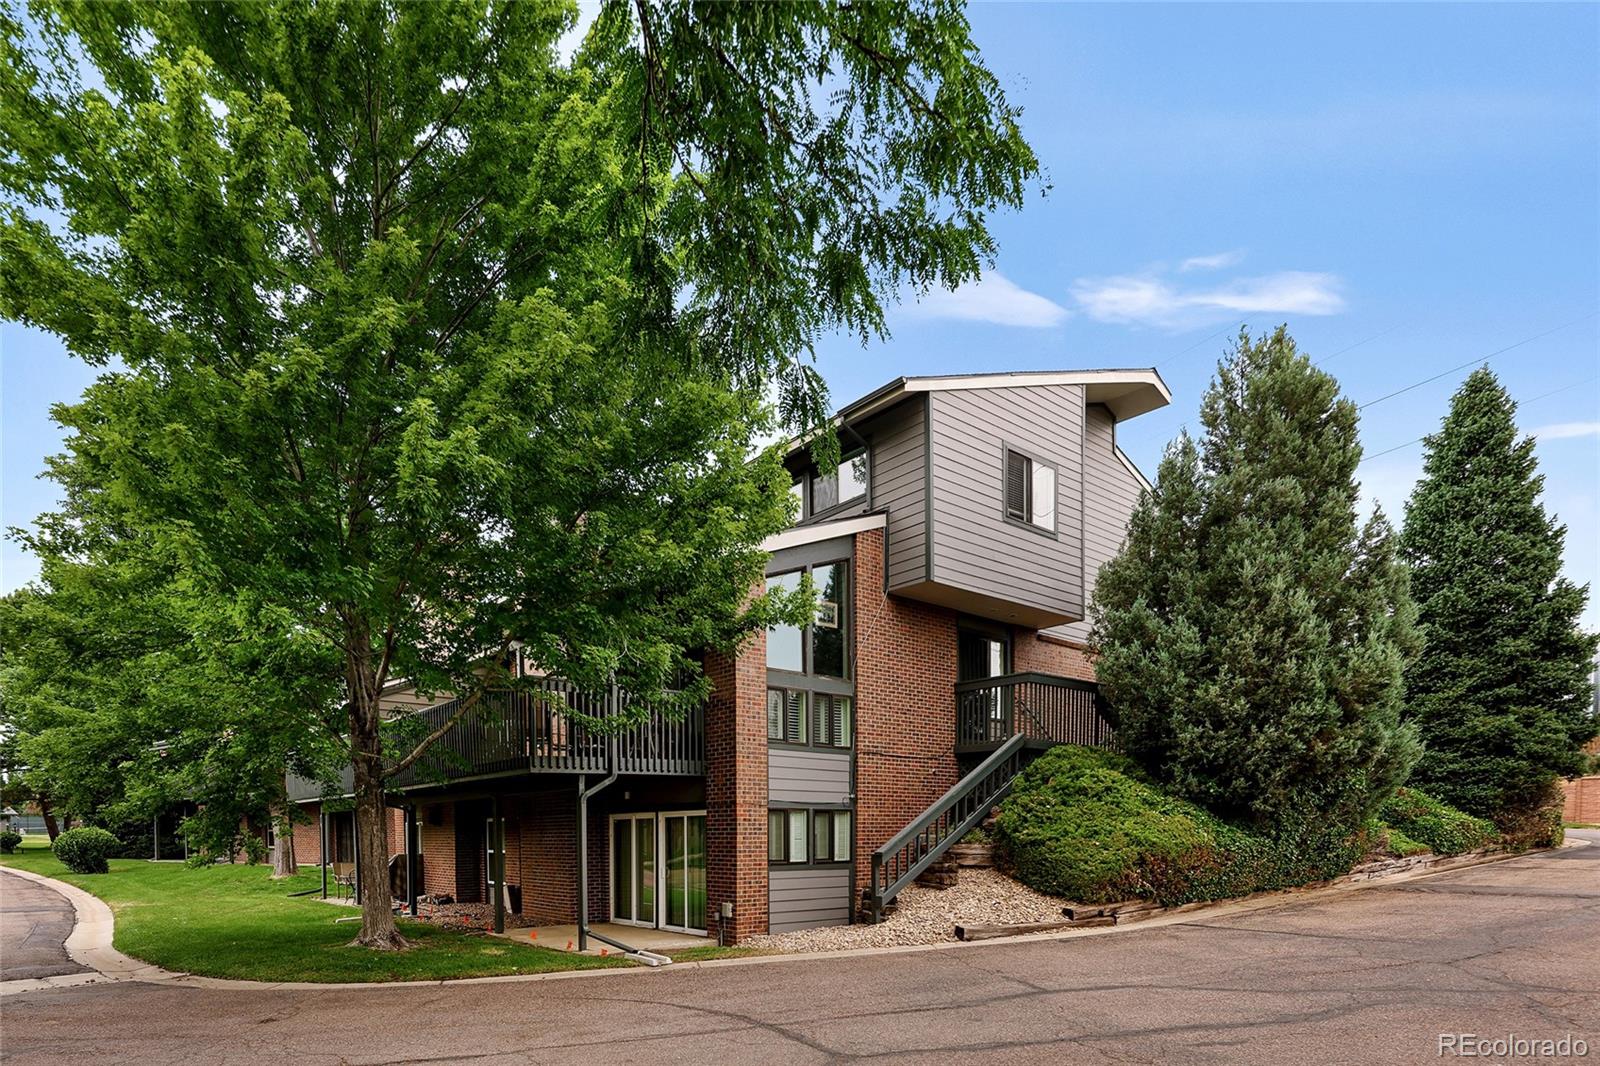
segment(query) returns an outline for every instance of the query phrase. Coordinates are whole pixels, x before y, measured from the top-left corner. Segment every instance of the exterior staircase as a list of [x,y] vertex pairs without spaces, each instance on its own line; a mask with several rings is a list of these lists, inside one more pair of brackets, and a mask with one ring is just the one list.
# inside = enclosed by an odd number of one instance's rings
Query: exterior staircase
[[1019,773],[1048,747],[1069,743],[1117,749],[1116,729],[1109,723],[1096,685],[1037,673],[1015,674],[957,685],[957,754],[989,753],[908,825],[872,854],[870,883],[862,889],[862,909],[868,922],[880,922],[902,889],[925,875],[947,887],[955,881],[941,865],[948,850],[971,830],[985,823],[1011,790]]

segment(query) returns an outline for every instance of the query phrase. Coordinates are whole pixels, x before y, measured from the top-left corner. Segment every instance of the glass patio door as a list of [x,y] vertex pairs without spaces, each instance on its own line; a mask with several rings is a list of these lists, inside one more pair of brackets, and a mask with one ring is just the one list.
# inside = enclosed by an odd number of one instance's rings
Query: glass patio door
[[662,911],[659,924],[664,929],[693,933],[705,933],[707,895],[705,814],[701,812],[674,812],[662,815],[663,891],[661,895]]
[[654,814],[631,814],[612,816],[612,920],[629,924],[653,926],[657,923],[657,821]]

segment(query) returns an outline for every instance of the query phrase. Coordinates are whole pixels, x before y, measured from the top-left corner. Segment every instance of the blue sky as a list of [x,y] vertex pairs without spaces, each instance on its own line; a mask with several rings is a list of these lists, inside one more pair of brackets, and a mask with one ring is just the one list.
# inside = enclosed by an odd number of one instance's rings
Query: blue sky
[[[1024,128],[1048,169],[1053,189],[993,223],[1001,248],[996,271],[974,288],[903,305],[891,315],[892,339],[864,350],[844,336],[820,344],[817,360],[841,404],[898,375],[1156,364],[1174,391],[1173,406],[1122,426],[1121,444],[1148,473],[1173,432],[1193,423],[1198,400],[1228,337],[1243,322],[1258,330],[1286,321],[1302,347],[1340,379],[1348,395],[1361,404],[1515,343],[1489,364],[1523,405],[1520,425],[1537,436],[1548,505],[1568,524],[1567,573],[1582,583],[1600,578],[1600,265],[1600,7],[1593,5],[981,5],[970,16],[986,59],[1025,110]],[[6,323],[0,329],[3,364],[3,524],[24,524],[53,501],[52,486],[34,478],[60,439],[46,408],[75,396],[94,374],[51,339]],[[1435,428],[1465,368],[1363,410],[1363,488],[1397,519],[1420,466],[1421,445],[1400,446]],[[0,581],[7,590],[31,578],[37,569],[8,542]],[[1600,607],[1591,602],[1586,624],[1600,628]]]

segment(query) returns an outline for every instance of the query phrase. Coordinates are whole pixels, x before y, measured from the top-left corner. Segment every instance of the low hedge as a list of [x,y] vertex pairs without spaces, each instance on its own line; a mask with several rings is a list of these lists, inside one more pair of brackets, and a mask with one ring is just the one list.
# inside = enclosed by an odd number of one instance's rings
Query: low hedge
[[1097,749],[1061,745],[1043,754],[1023,771],[996,819],[995,832],[1001,860],[1012,874],[1037,891],[1093,904],[1142,897],[1167,905],[1226,898],[1321,881],[1348,872],[1365,850],[1365,839],[1349,829],[1309,828],[1268,837],[1224,822],[1196,805],[1169,795],[1147,779],[1129,759]]
[[56,856],[72,872],[83,874],[107,873],[109,869],[107,860],[118,853],[122,845],[116,836],[104,829],[96,827],[80,827],[61,833],[51,845]]
[[1494,823],[1473,816],[1415,789],[1402,787],[1380,809],[1378,817],[1384,825],[1411,841],[1419,843],[1439,856],[1450,856],[1491,846],[1499,841],[1500,834]]

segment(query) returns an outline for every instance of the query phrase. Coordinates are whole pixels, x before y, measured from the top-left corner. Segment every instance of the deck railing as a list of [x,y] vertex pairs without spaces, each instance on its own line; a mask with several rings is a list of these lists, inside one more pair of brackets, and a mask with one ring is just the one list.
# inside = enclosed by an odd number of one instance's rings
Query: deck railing
[[[615,767],[620,773],[701,776],[705,765],[704,708],[697,704],[675,719],[655,712],[641,722],[614,729],[590,728],[574,712],[602,722],[623,715],[636,704],[634,697],[616,688],[596,695],[557,678],[541,678],[527,690],[488,692],[414,763],[388,781],[389,788],[406,789],[440,783],[530,773],[606,773]],[[462,706],[458,698],[407,715],[406,728],[387,746],[391,754],[399,753],[449,720]],[[302,801],[323,795],[322,785],[290,775],[289,798]],[[333,794],[348,794],[350,775],[347,767]]]
[[1024,672],[956,684],[956,751],[962,753],[992,751],[1015,735],[1050,744],[1075,744],[1116,749],[1118,744],[1115,728],[1107,717],[1105,705],[1096,684],[1047,674]]

